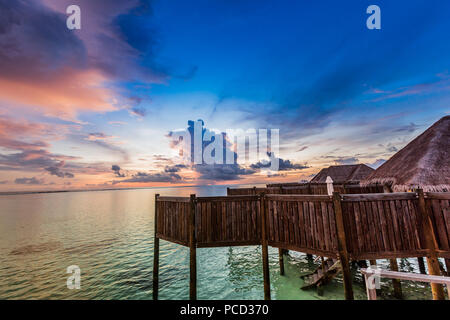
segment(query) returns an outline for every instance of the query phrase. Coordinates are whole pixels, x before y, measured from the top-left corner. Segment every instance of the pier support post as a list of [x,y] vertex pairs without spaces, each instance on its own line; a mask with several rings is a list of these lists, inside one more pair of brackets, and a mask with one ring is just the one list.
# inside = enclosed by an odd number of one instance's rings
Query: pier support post
[[[426,208],[424,194],[422,189],[417,189],[418,199],[418,204],[419,210],[421,217],[422,222],[423,234],[425,241],[426,246],[429,252],[427,256],[427,262],[429,274],[434,275],[441,275],[440,271],[440,267],[436,251],[436,238],[430,215]],[[434,300],[445,300],[444,292],[443,288],[441,284],[431,283],[432,293]]]
[[341,204],[341,195],[337,192],[333,192],[333,204],[335,213],[336,221],[336,225],[338,240],[338,246],[339,258],[341,262],[344,284],[344,288],[345,296],[346,300],[354,300],[353,292],[351,275],[349,263],[349,257],[346,244],[346,237]]
[[284,269],[284,258],[283,256],[284,250],[281,248],[278,249],[279,253],[279,259],[280,271],[280,275],[284,275],[285,274]]
[[419,257],[417,258],[418,262],[419,268],[421,274],[426,274],[426,271],[424,259],[423,257]]
[[[400,280],[396,279],[392,279],[392,282],[394,290],[394,297],[398,299],[402,299],[402,290]],[[398,271],[398,267],[397,260],[395,259],[390,259],[390,269],[393,271]]]
[[266,231],[267,230],[266,226],[267,210],[267,205],[264,193],[259,196],[260,202],[261,226],[261,232],[262,254],[263,271],[264,291],[264,300],[271,300],[270,291],[270,275],[268,255],[268,243]]
[[189,231],[189,236],[190,258],[190,300],[197,300],[197,274],[196,251],[196,245],[195,224],[196,202],[196,195],[191,193],[190,198],[190,203],[189,226],[190,226]]
[[157,236],[157,200],[159,196],[159,194],[155,194],[154,220],[154,244],[153,265],[153,300],[157,300],[158,299],[159,277],[159,239]]

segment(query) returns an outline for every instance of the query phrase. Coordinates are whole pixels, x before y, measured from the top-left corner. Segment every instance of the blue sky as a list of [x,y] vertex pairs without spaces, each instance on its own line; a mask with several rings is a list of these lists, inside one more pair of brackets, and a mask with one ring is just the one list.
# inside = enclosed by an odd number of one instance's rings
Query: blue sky
[[[207,128],[280,128],[281,147],[279,157],[301,165],[276,177],[268,178],[256,173],[236,174],[215,183],[263,182],[276,179],[295,181],[306,179],[324,166],[339,163],[371,163],[386,159],[450,110],[450,44],[448,40],[450,5],[448,1],[228,1],[95,1],[61,1],[43,0],[10,2],[1,0],[0,56],[5,57],[0,75],[0,134],[0,188],[58,188],[135,185],[122,183],[110,166],[120,165],[127,181],[146,175],[136,186],[160,184],[205,184],[194,167],[179,170],[179,179],[164,174],[165,168],[175,165],[176,150],[171,149],[167,136],[169,131],[186,127],[188,120],[203,119]],[[69,31],[65,27],[65,8],[73,2],[81,7],[82,30]],[[366,8],[374,3],[381,8],[381,30],[368,30]],[[73,175],[52,174],[54,166]]]

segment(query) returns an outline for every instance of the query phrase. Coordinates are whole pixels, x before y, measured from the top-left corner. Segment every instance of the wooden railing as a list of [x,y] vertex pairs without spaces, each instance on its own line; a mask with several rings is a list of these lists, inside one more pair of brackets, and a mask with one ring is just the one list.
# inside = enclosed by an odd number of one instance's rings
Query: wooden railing
[[[303,184],[275,184],[269,185],[265,188],[227,188],[227,195],[256,195],[264,192],[266,194],[292,194],[315,195],[327,195],[327,187],[326,183],[307,183]],[[334,184],[334,191],[344,194],[380,193],[383,193],[383,187],[378,185],[362,187],[358,184]]]
[[260,202],[259,196],[225,196],[223,197],[200,197],[196,198],[196,211],[195,215],[196,233],[196,241],[198,247],[211,247],[249,245],[256,245],[261,243],[261,225]]
[[[334,193],[333,197],[326,195],[269,194],[215,197],[156,197],[155,211],[156,229],[156,238],[171,241],[191,248],[191,262],[195,257],[195,248],[248,245],[268,245],[332,258],[360,260],[385,259],[393,259],[403,257],[429,257],[429,268],[433,274],[439,274],[439,264],[436,257],[446,258],[447,269],[450,265],[450,193],[425,193],[419,192],[399,193],[345,194]],[[349,276],[348,267],[343,262],[344,275],[344,283]],[[353,293],[345,291],[349,298]]]
[[366,269],[364,268],[360,270],[364,276],[366,289],[368,300],[376,300],[376,288],[377,290],[376,283],[379,278],[386,278],[419,282],[423,282],[435,284],[440,284],[447,285],[447,290],[450,299],[450,277],[442,276],[429,275],[419,274],[407,272],[400,272],[377,269]]
[[336,258],[338,253],[337,246],[335,215],[331,197],[317,195],[313,196],[307,195],[265,195],[267,205],[266,214],[268,244],[275,247],[290,249],[307,253]]
[[[337,245],[335,207],[330,196],[314,195],[276,195],[261,195],[210,197],[195,197],[191,200],[186,197],[158,197],[156,202],[157,222],[156,234],[159,238],[187,246],[189,242],[189,229],[188,225],[190,205],[190,201],[195,201],[195,239],[197,247],[211,247],[261,244],[261,201],[265,201],[266,215],[266,234],[269,245],[330,257],[336,257]],[[428,248],[425,243],[422,217],[419,211],[417,193],[410,193],[372,194],[349,194],[340,196],[348,254],[354,260],[426,256]],[[437,252],[440,257],[450,258],[450,207],[449,203],[450,193],[425,193],[426,208],[432,220]]]

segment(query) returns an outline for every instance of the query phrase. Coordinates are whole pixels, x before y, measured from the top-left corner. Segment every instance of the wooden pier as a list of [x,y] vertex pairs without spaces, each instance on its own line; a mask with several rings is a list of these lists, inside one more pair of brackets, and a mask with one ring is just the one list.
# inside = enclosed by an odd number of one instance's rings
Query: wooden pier
[[[440,275],[438,257],[450,259],[450,193],[425,193],[421,191],[404,193],[392,193],[342,194],[335,192],[333,196],[324,195],[274,194],[257,193],[257,188],[255,194],[217,197],[155,197],[155,234],[154,299],[158,297],[158,288],[159,238],[190,247],[190,299],[196,299],[196,248],[211,247],[262,245],[264,288],[265,299],[270,299],[270,287],[268,257],[268,246],[298,251],[341,261],[346,299],[353,299],[352,282],[348,260],[369,260],[414,257],[427,257],[428,268],[431,275]],[[444,293],[440,284],[433,284],[433,298],[443,299]]]

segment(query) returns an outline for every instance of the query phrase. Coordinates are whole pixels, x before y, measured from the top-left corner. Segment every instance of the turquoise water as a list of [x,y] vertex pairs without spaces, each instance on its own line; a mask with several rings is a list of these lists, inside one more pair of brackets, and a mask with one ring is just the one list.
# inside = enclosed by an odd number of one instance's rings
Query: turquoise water
[[[152,299],[153,228],[154,194],[184,196],[195,193],[199,196],[226,195],[226,186],[208,186],[204,187],[172,188],[13,195],[0,197],[0,299]],[[263,299],[261,247],[210,248],[198,249],[198,299]],[[273,299],[344,299],[341,279],[337,278],[326,288],[324,296],[320,297],[313,291],[303,291],[299,289],[302,284],[299,274],[312,269],[314,265],[303,254],[291,252],[285,263],[286,276],[279,276],[278,259],[278,250],[270,247],[271,290]],[[160,299],[188,299],[189,273],[189,262],[188,249],[165,241],[161,241],[160,252]],[[431,297],[430,290],[422,285],[404,282],[405,298],[427,299]],[[81,290],[69,290],[66,285],[67,275],[66,268],[75,264],[81,268]],[[366,299],[361,277],[355,270],[354,296],[359,299]],[[417,265],[405,259],[401,261],[401,270],[417,271]],[[391,298],[391,288],[388,281],[384,281],[380,298]]]

